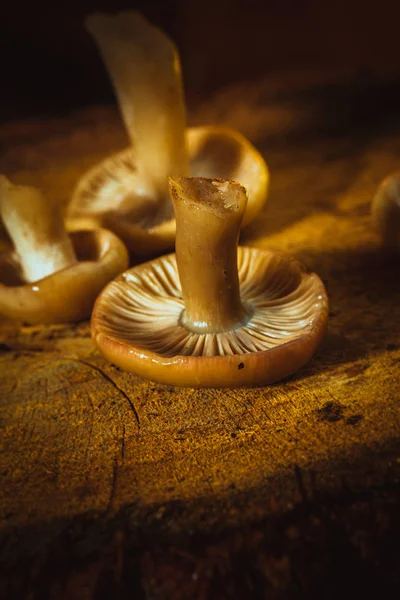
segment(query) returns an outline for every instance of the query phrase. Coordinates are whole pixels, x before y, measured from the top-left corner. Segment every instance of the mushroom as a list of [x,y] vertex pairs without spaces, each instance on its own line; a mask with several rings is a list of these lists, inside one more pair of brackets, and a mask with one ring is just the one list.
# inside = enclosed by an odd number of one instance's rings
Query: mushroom
[[68,235],[58,206],[46,199],[40,191],[32,187],[13,185],[5,176],[0,176],[0,218],[11,242],[2,244],[0,256],[0,316],[32,324],[45,323],[56,323],[81,320],[89,317],[96,297],[105,285],[129,265],[128,254],[124,245],[113,233],[103,229],[74,232]]
[[372,201],[372,217],[382,240],[384,246],[390,250],[400,251],[400,172],[396,172],[383,180],[379,186],[377,191]]
[[69,226],[73,229],[75,219],[91,219],[94,224],[102,224],[117,233],[135,256],[149,256],[173,248],[175,233],[175,222],[168,192],[168,176],[185,176],[190,173],[195,176],[220,177],[240,181],[249,191],[249,200],[242,226],[247,225],[260,211],[266,199],[269,179],[268,169],[262,156],[244,136],[229,127],[208,126],[185,129],[186,118],[179,55],[170,39],[134,10],[114,15],[95,14],[87,18],[87,27],[97,43],[113,82],[125,124],[131,143],[130,147],[109,157],[84,175],[75,189],[69,207]]
[[310,359],[323,335],[327,319],[328,303],[324,286],[316,274],[307,272],[296,260],[277,252],[237,246],[241,221],[245,212],[247,197],[246,190],[240,184],[219,179],[199,178],[176,178],[170,180],[170,190],[176,217],[176,254],[166,255],[127,270],[105,288],[97,300],[92,315],[92,336],[99,349],[108,360],[128,371],[158,382],[182,386],[203,387],[233,387],[272,383],[294,373]]

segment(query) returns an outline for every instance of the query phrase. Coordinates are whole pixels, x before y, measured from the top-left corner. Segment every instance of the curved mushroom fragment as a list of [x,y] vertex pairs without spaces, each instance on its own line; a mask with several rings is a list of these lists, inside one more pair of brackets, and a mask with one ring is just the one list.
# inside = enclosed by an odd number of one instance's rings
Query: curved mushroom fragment
[[129,11],[113,16],[95,14],[88,18],[87,26],[98,45],[113,82],[125,124],[132,146],[110,157],[90,170],[78,183],[69,207],[69,226],[74,228],[74,219],[80,217],[92,218],[94,224],[101,224],[109,228],[122,238],[132,253],[142,256],[158,253],[174,247],[175,222],[168,190],[168,177],[191,174],[196,176],[219,177],[240,181],[249,190],[249,202],[242,225],[247,225],[261,209],[267,197],[269,174],[264,159],[249,141],[239,133],[227,127],[210,126],[185,129],[186,118],[179,57],[176,48],[166,35],[148,22],[137,12]]
[[76,258],[72,243],[64,227],[63,221],[58,206],[49,202],[37,189],[26,186],[14,186],[5,176],[0,176],[0,212],[2,222],[16,249],[23,277],[26,282],[32,282],[37,280],[76,263]]
[[105,288],[96,302],[92,317],[92,335],[100,350],[109,360],[127,370],[147,378],[169,384],[198,387],[229,387],[268,384],[294,373],[310,359],[323,335],[327,319],[328,303],[324,286],[316,274],[306,272],[298,262],[282,254],[254,248],[237,248],[240,225],[246,207],[246,191],[240,184],[217,179],[195,178],[171,179],[171,193],[177,221],[176,254],[164,256],[128,270]]
[[400,251],[400,171],[389,176],[382,181],[372,201],[372,216],[381,237],[384,246],[391,250]]
[[96,297],[106,284],[128,266],[128,253],[123,243],[111,232],[101,229],[66,233],[62,217],[58,207],[43,196],[39,190],[26,186],[14,186],[4,176],[0,176],[0,218],[11,241],[10,246],[3,245],[0,254],[0,316],[32,324],[43,323],[56,323],[81,320],[90,316]]

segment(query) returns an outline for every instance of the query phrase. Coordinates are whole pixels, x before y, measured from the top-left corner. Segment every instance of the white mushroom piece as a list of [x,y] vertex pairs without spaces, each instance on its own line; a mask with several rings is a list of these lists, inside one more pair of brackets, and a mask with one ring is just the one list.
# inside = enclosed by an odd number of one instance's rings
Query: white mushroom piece
[[175,235],[175,222],[168,190],[168,177],[189,175],[225,178],[241,182],[248,190],[249,200],[242,226],[247,225],[261,210],[266,200],[269,178],[268,169],[262,156],[246,138],[238,132],[227,127],[208,126],[185,129],[186,117],[179,55],[174,45],[166,35],[147,21],[137,12],[129,11],[114,15],[95,14],[87,18],[87,27],[97,43],[112,80],[131,146],[107,159],[90,170],[78,183],[69,206],[69,226],[74,228],[74,220],[100,224],[114,231],[125,243],[134,256],[150,256],[173,248]]
[[372,217],[381,238],[383,244],[388,250],[400,252],[400,172],[397,172],[385,178],[381,183],[372,201]]
[[237,247],[240,227],[247,201],[246,191],[240,184],[219,179],[195,178],[171,178],[170,189],[176,217],[176,254],[166,255],[127,270],[105,288],[97,300],[92,315],[92,336],[99,349],[108,360],[126,370],[155,381],[181,386],[204,387],[225,387],[250,386],[275,382],[297,371],[311,358],[324,333],[328,311],[328,303],[324,285],[315,273],[309,273],[295,260],[280,253],[248,247]]
[[0,176],[0,219],[10,239],[10,243],[2,245],[0,256],[0,317],[32,324],[78,321],[89,317],[96,297],[105,285],[125,269],[129,263],[127,250],[121,240],[111,232],[101,229],[74,232],[68,235],[58,206],[46,199],[40,191],[32,187],[13,185],[5,176]]

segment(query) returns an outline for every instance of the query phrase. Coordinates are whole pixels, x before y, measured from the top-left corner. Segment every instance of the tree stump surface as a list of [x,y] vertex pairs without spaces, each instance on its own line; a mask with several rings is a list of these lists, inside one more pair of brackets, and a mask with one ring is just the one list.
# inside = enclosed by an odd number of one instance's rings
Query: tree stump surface
[[[20,326],[5,322],[0,324],[1,480],[0,596],[7,598],[91,599],[118,598],[335,598],[347,592],[379,591],[386,599],[400,589],[399,554],[392,548],[399,535],[400,411],[400,283],[398,259],[383,252],[370,217],[370,201],[382,177],[400,168],[400,118],[379,118],[381,113],[358,117],[362,100],[372,97],[367,88],[349,94],[349,87],[320,87],[312,102],[293,92],[294,101],[280,108],[276,90],[262,91],[251,84],[223,92],[191,112],[192,123],[220,120],[240,128],[261,149],[271,169],[271,190],[264,212],[242,235],[241,244],[280,249],[293,255],[321,276],[329,293],[330,311],[327,335],[312,361],[293,377],[272,386],[249,389],[181,389],[146,381],[124,372],[102,358],[91,341],[89,323],[49,326]],[[110,152],[123,148],[127,142],[116,110],[99,107],[62,117],[7,123],[0,128],[1,171],[16,182],[38,186],[65,206],[78,176]],[[343,111],[343,93],[350,104]]]

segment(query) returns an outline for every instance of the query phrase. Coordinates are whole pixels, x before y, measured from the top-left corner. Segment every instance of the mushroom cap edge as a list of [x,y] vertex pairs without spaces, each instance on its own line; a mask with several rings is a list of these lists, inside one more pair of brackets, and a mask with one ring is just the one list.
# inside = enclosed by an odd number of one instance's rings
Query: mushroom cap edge
[[0,314],[1,318],[33,324],[50,324],[80,321],[90,317],[93,306],[98,295],[109,282],[128,267],[129,261],[127,249],[121,240],[113,233],[105,229],[75,231],[70,233],[78,258],[78,263],[59,271],[36,282],[13,286],[8,286],[0,282]]

